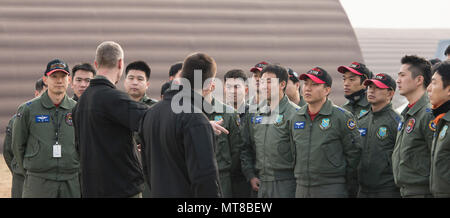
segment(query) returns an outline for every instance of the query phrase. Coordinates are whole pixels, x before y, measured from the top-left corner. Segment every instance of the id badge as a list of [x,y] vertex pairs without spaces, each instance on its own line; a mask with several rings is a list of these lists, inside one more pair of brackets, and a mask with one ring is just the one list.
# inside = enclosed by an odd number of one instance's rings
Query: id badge
[[60,144],[57,144],[53,145],[53,158],[60,158],[62,157],[61,150],[61,146]]

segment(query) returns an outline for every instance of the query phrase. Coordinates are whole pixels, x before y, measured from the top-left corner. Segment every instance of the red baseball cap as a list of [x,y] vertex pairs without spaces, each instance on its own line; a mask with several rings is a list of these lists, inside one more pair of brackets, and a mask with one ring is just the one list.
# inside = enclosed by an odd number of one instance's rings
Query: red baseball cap
[[367,86],[371,84],[371,83],[375,84],[378,88],[385,89],[391,89],[395,91],[396,87],[396,83],[394,79],[390,76],[387,74],[379,73],[381,74],[377,74],[373,79],[369,79],[364,82],[364,85]]
[[330,87],[332,84],[332,79],[330,75],[322,68],[318,67],[315,67],[307,72],[301,75],[300,75],[299,79],[301,80],[305,80],[308,78],[309,78],[314,82],[320,84],[328,84]]
[[255,72],[255,70],[262,71],[263,68],[268,65],[268,63],[264,61],[261,62],[257,64],[252,68],[251,67],[250,72]]
[[55,59],[51,61],[47,64],[46,72],[45,70],[45,76],[50,76],[52,73],[60,71],[65,73],[69,75],[70,75],[69,70],[69,68],[67,64],[63,61],[59,59]]
[[357,62],[353,62],[348,66],[341,66],[337,68],[338,72],[343,73],[343,74],[348,71],[361,76],[365,75],[368,79],[371,79],[373,74],[372,73],[364,64]]

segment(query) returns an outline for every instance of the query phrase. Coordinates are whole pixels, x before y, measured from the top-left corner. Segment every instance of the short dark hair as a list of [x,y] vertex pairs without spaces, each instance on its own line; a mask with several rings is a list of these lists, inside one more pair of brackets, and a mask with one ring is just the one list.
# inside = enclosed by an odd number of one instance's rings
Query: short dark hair
[[48,86],[44,83],[42,78],[41,78],[37,80],[35,84],[35,90],[39,92],[40,92],[42,91],[44,87],[46,87]]
[[450,85],[450,61],[445,61],[438,64],[433,68],[433,72],[436,73],[438,73],[442,78],[443,83],[443,87],[444,89],[448,86]]
[[143,61],[136,61],[127,65],[125,72],[125,76],[127,76],[129,71],[132,70],[139,70],[144,72],[146,77],[147,82],[150,79],[151,71],[150,67]]
[[197,70],[201,70],[201,74],[202,84],[203,85],[206,80],[215,76],[216,70],[217,68],[216,63],[214,59],[208,55],[204,53],[193,53],[188,56],[184,61],[182,69],[182,77],[187,79],[190,83],[192,89],[197,88],[195,87],[194,86],[194,78],[196,74],[195,71]]
[[433,66],[437,64],[443,62],[438,58],[435,58],[427,60],[431,63],[432,67]]
[[401,60],[401,64],[408,64],[412,66],[408,69],[412,72],[412,78],[416,78],[418,76],[423,76],[424,80],[423,85],[425,89],[427,88],[431,81],[431,63],[424,58],[423,57],[419,57],[415,55],[405,55]]
[[88,63],[81,63],[83,64],[78,64],[73,67],[72,70],[72,79],[73,79],[75,75],[78,70],[82,70],[90,72],[94,73],[93,74],[94,77],[96,75],[96,71],[92,65]]
[[247,81],[247,77],[243,70],[239,69],[233,69],[229,71],[224,75],[224,82],[226,82],[227,78],[233,78],[238,79],[236,78],[241,78],[244,82]]
[[449,55],[450,53],[450,44],[446,49],[444,53],[444,55]]
[[288,80],[288,74],[287,70],[283,67],[279,65],[269,64],[261,71],[261,76],[265,73],[272,73],[276,75],[276,78],[278,78],[280,83],[283,81],[285,81],[286,85],[284,89],[284,92],[287,86]]
[[182,62],[178,62],[172,65],[171,66],[169,70],[169,78],[170,76],[174,76],[176,75],[178,71],[182,69],[183,64]]
[[161,87],[161,93],[159,94],[163,95],[164,95],[164,94],[170,87],[172,83],[172,81],[171,81],[164,83]]

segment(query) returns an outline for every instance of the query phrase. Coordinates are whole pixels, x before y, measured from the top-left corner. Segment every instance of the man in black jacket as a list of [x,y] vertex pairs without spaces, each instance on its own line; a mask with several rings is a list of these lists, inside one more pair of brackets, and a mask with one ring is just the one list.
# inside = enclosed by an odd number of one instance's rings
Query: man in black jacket
[[76,106],[73,111],[73,121],[75,129],[75,143],[80,155],[82,197],[140,197],[142,192],[144,183],[142,170],[134,149],[133,140],[133,132],[138,130],[140,120],[147,109],[146,105],[134,101],[124,92],[117,90],[115,86],[121,77],[124,68],[123,51],[120,45],[114,42],[108,41],[101,43],[97,48],[95,62],[97,70],[97,76],[93,79]]
[[164,93],[164,99],[151,107],[143,117],[140,135],[144,140],[142,147],[144,173],[150,184],[152,197],[221,197],[221,191],[219,183],[218,170],[214,150],[214,132],[204,112],[212,109],[211,105],[204,101],[203,97],[212,91],[212,82],[205,87],[194,87],[194,75],[196,79],[196,83],[201,81],[203,85],[208,78],[214,78],[216,73],[216,62],[206,54],[194,53],[187,57],[183,64],[181,83],[173,83],[170,89]]

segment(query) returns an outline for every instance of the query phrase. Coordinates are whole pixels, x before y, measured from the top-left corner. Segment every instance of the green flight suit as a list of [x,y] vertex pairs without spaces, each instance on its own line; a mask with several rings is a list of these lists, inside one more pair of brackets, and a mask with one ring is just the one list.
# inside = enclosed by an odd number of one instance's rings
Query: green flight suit
[[66,95],[58,107],[53,104],[47,91],[40,96],[20,106],[17,113],[13,126],[12,137],[12,149],[20,171],[25,172],[25,178],[22,197],[71,197],[76,198],[80,197],[79,170],[80,165],[79,160],[79,156],[75,148],[74,137],[74,132],[72,120],[72,109],[77,103]]
[[252,189],[250,183],[251,179],[257,177],[255,166],[255,162],[256,156],[255,146],[253,138],[253,129],[251,125],[251,121],[255,114],[256,113],[251,113],[249,105],[246,102],[244,113],[240,114],[240,126],[241,136],[243,141],[243,145],[241,149],[241,154],[242,172],[245,177],[246,181],[250,187],[250,198],[257,198],[257,192]]
[[246,189],[247,194],[249,191],[249,185],[245,180],[243,173],[242,175],[241,164],[240,151],[243,145],[243,142],[240,133],[240,127],[239,117],[235,110],[230,106],[224,104],[216,99],[212,98],[211,104],[213,107],[211,113],[207,113],[208,119],[215,121],[223,120],[222,126],[229,131],[229,134],[221,134],[216,137],[216,146],[215,153],[219,171],[219,174],[223,197],[227,198],[236,197],[242,197],[243,193],[239,193]]
[[300,100],[298,104],[299,107],[302,107],[306,105],[307,104],[302,95],[300,95]]
[[3,148],[3,155],[6,163],[12,174],[11,199],[12,198],[21,198],[22,196],[22,190],[24,179],[25,178],[23,172],[20,171],[18,167],[17,162],[14,156],[11,145],[12,141],[12,129],[14,121],[16,117],[16,115],[14,115],[10,120],[6,128],[6,134],[4,139]]
[[293,118],[291,128],[295,145],[295,175],[297,186],[296,197],[307,198],[342,197],[356,196],[357,186],[357,167],[360,161],[361,149],[361,141],[356,122],[353,115],[347,111],[334,105],[330,100],[327,100],[320,110],[312,122],[308,112],[308,106],[302,107]]
[[431,154],[432,154],[431,159],[430,187],[432,193],[434,197],[445,198],[450,198],[450,134],[450,113],[448,112],[441,119],[437,125],[435,134],[434,134],[432,147]]
[[295,114],[299,107],[290,101],[286,95],[280,100],[277,110],[267,113],[260,107],[260,111],[250,117],[250,129],[249,133],[253,143],[246,143],[247,148],[243,150],[244,172],[247,178],[250,179],[256,176],[260,179],[261,183],[258,193],[258,197],[271,198],[293,198],[295,193],[294,162],[294,151],[290,128],[291,124],[291,117]]
[[[149,106],[150,107],[158,102],[159,101],[149,98],[146,94],[141,98],[140,102],[141,102]],[[142,198],[150,198],[151,196],[150,188],[147,181],[145,181],[144,185],[144,189],[142,193]],[[136,133],[135,131],[134,136],[135,144],[137,145],[142,143],[142,141],[138,135],[137,131]],[[137,156],[140,162],[142,163],[142,159],[141,154],[137,149],[137,146],[136,148]],[[145,178],[144,176],[144,180],[146,180]]]
[[367,95],[365,92],[363,95],[359,96],[359,98],[357,101],[353,102],[348,101],[341,107],[343,108],[350,112],[357,118],[364,114],[369,110],[371,106],[368,101],[367,99]]
[[427,93],[425,93],[415,104],[412,108],[406,107],[401,114],[403,119],[399,124],[395,147],[392,156],[393,170],[395,182],[400,189],[402,197],[431,197],[429,185],[430,168],[431,158],[431,148],[434,131],[433,116]]
[[401,120],[400,115],[395,112],[390,103],[380,110],[381,111],[373,112],[371,108],[370,110],[358,118],[358,125],[362,141],[362,150],[360,163],[358,169],[358,176],[359,188],[358,197],[368,197],[372,198],[379,197],[383,198],[390,197],[400,197],[400,192],[394,181],[392,169],[392,154],[394,147],[397,134],[397,130],[398,124]]

